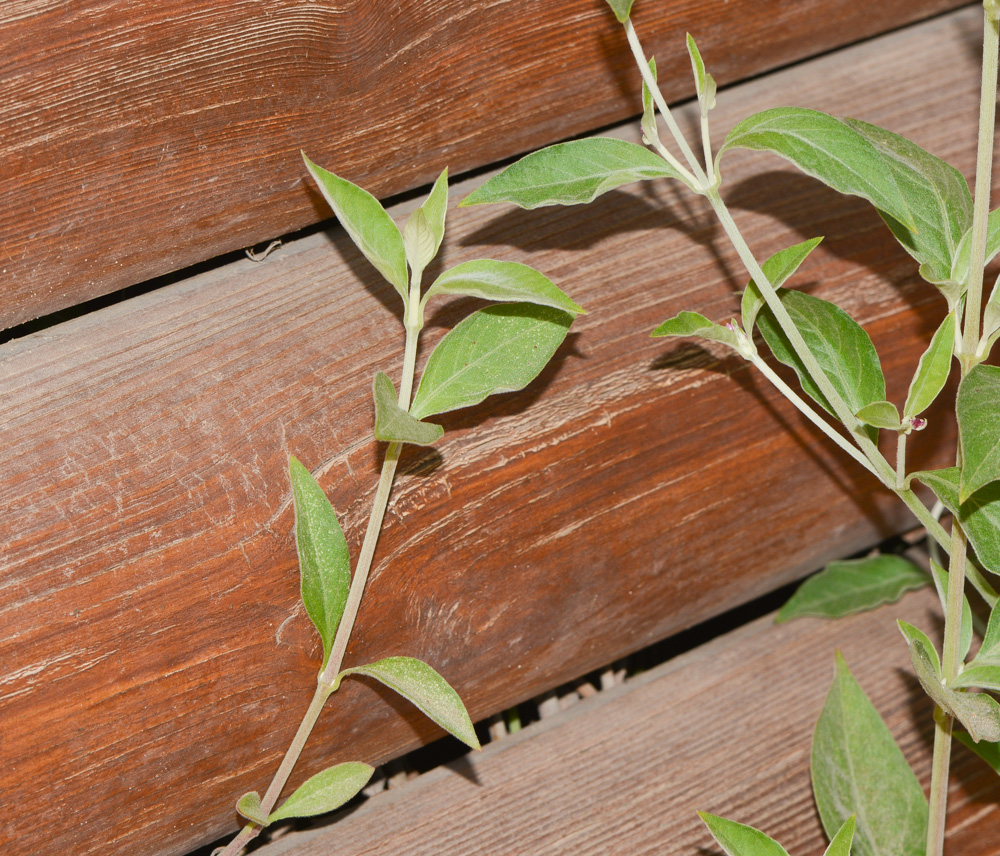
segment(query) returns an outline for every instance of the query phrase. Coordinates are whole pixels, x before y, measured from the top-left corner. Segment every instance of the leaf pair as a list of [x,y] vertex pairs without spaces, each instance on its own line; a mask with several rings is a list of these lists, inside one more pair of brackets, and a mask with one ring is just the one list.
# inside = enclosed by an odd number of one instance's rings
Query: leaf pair
[[[302,600],[306,611],[321,637],[324,653],[321,671],[326,668],[348,596],[351,576],[349,549],[333,508],[319,484],[301,463],[292,456],[290,466],[295,514],[296,540],[300,566]],[[351,675],[363,675],[376,679],[408,699],[440,726],[473,748],[480,748],[470,718],[457,693],[436,671],[422,661],[406,657],[390,657],[369,665],[343,670],[334,680],[330,692],[335,691],[344,677]]]
[[441,173],[425,203],[413,214],[401,233],[378,200],[365,190],[315,164],[303,152],[302,159],[326,200],[357,247],[368,260],[397,291],[407,307],[410,301],[407,265],[414,271],[422,271],[437,253],[443,238],[447,205],[447,168]]

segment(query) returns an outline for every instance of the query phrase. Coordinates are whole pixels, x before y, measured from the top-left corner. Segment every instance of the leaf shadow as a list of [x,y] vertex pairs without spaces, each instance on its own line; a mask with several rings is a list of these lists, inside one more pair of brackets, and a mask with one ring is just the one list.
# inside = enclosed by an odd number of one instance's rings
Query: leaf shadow
[[772,170],[745,178],[728,188],[727,203],[732,207],[761,214],[779,221],[803,240],[823,235],[822,249],[826,252],[865,269],[891,284],[905,301],[915,309],[926,304],[927,289],[936,290],[918,277],[917,264],[898,243],[872,205],[857,197],[842,194],[801,173],[787,170]]

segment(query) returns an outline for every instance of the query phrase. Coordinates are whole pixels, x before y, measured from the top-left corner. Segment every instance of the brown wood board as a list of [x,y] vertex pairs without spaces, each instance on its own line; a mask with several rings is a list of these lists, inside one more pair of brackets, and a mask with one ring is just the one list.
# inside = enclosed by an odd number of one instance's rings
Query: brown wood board
[[[336,232],[293,241],[259,265],[245,260],[0,346],[0,397],[5,403],[0,484],[6,536],[0,550],[0,721],[9,786],[0,833],[5,852],[180,853],[235,827],[234,798],[266,784],[310,695],[319,646],[300,609],[285,461],[291,452],[320,474],[356,555],[375,484],[378,450],[371,438],[371,377],[377,369],[398,377],[401,336],[396,296]],[[912,521],[738,362],[687,344],[650,340],[645,331],[682,308],[728,318],[745,277],[701,207],[662,183],[607,194],[594,208],[521,212],[488,208],[451,210],[446,265],[482,255],[533,262],[591,310],[531,391],[448,417],[438,452],[406,452],[348,664],[396,653],[424,657],[458,687],[475,717],[483,717],[782,584],[831,558],[862,549]],[[814,234],[827,236],[796,282],[846,306],[866,325],[882,355],[892,399],[901,400],[942,305],[870,209],[793,175],[774,159],[750,153],[733,157],[726,170],[736,214],[761,256]],[[977,100],[972,52],[976,14],[962,12],[722,93],[718,123],[785,100],[858,115],[906,134],[968,171],[974,158],[971,135]],[[303,771],[323,758],[381,761],[439,733],[404,704],[358,681],[343,688],[305,756]],[[428,345],[471,304],[466,301],[431,310]],[[944,419],[913,441],[916,466],[936,430],[948,441]]]
[[[938,626],[941,609],[928,591],[876,611],[836,622],[807,619],[776,627],[768,616],[591,699],[396,789],[383,792],[324,827],[299,831],[277,830],[275,839],[257,851],[258,856],[311,856],[404,853],[410,856],[486,856],[505,853],[569,856],[681,856],[722,852],[695,814],[705,811],[759,827],[793,854],[821,854],[826,844],[810,790],[809,759],[812,732],[832,680],[835,648],[841,650],[853,673],[885,720],[927,792],[933,730],[931,705],[911,675],[908,653],[894,622],[898,616],[927,628]],[[965,747],[955,746],[945,850],[951,856],[997,856],[1000,852],[1000,779]]]
[[[0,236],[1,329],[327,219],[328,212],[306,176],[298,151],[385,196],[429,183],[446,163],[455,174],[637,113],[636,80],[621,30],[601,0],[469,2],[298,2],[294,0],[164,0],[160,2],[9,0],[0,6]],[[960,5],[959,0],[883,0],[875,5],[836,0],[818,4],[777,0],[673,0],[638,4],[635,17],[659,63],[669,98],[682,99],[694,91],[682,36],[695,31],[720,83],[739,79]]]

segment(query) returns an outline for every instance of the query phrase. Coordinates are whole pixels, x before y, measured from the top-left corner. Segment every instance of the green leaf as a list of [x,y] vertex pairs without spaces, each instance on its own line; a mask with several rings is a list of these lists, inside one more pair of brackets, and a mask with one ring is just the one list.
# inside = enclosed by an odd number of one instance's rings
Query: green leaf
[[965,727],[974,741],[1000,742],[1000,703],[985,693],[971,693],[946,687],[935,669],[930,653],[919,640],[912,640],[910,644],[911,661],[918,680],[931,699],[948,714],[959,720]]
[[265,827],[270,823],[262,808],[260,800],[259,794],[255,792],[248,792],[239,799],[236,806],[237,811],[240,815],[261,827]]
[[[643,112],[641,122],[641,128],[644,142],[648,145],[652,145],[654,141],[658,140],[658,134],[656,122],[656,113],[653,94],[643,78],[642,89],[642,96]],[[655,59],[651,57],[648,64],[654,82],[657,78],[657,73]]]
[[390,378],[381,371],[375,375],[373,386],[373,394],[375,406],[375,427],[374,432],[376,439],[386,442],[401,442],[424,446],[431,446],[444,435],[443,426],[418,420],[398,406],[397,394]]
[[1000,483],[993,483],[978,491],[965,502],[959,504],[959,468],[953,467],[938,470],[917,472],[912,476],[930,487],[938,498],[961,522],[969,541],[972,545],[981,564],[994,573],[1000,574]]
[[987,664],[1000,666],[1000,606],[995,606],[991,612],[981,646],[973,663],[977,665],[982,664]]
[[961,381],[957,396],[956,407],[963,461],[960,483],[959,501],[963,502],[983,486],[1000,479],[1000,421],[997,414],[997,406],[1000,401],[1000,367],[983,365],[977,365],[971,369]]
[[479,749],[480,745],[470,718],[457,692],[431,667],[418,659],[407,657],[389,657],[368,665],[352,668],[342,671],[337,681],[348,675],[364,675],[374,678],[409,700],[438,725],[473,749]]
[[411,214],[402,232],[403,244],[411,269],[422,271],[436,255],[443,239],[448,199],[448,171],[446,167],[436,181],[428,197],[422,205]]
[[954,345],[955,333],[955,312],[951,311],[944,319],[934,335],[927,349],[922,355],[910,386],[904,409],[904,418],[911,419],[924,411],[936,398],[943,388],[949,376]]
[[631,8],[634,0],[606,0],[607,4],[612,10],[620,23],[624,24],[629,17]]
[[[973,626],[971,608],[967,598],[963,592],[963,607],[960,634],[960,647],[959,656],[960,660],[964,660],[970,649],[973,637]],[[942,608],[943,613],[947,614],[947,606],[949,579],[949,573],[938,563],[932,558],[930,563],[935,585]]]
[[1000,776],[1000,746],[996,743],[985,742],[976,743],[969,734],[962,732],[954,732],[954,738],[964,745],[976,754],[983,760]]
[[923,587],[929,583],[929,576],[914,564],[897,555],[884,554],[861,559],[832,562],[822,571],[806,580],[787,603],[779,610],[776,621],[781,623],[803,616],[835,618],[873,609],[882,604],[897,601],[905,591]]
[[975,687],[1000,693],[1000,665],[985,664],[981,665],[974,664],[967,667],[954,679],[950,682],[950,686],[954,689],[970,687]]
[[785,849],[776,841],[755,828],[703,812],[698,812],[699,816],[709,829],[712,835],[728,856],[787,856]]
[[[817,237],[779,251],[767,259],[761,267],[768,281],[775,290],[781,287],[795,272],[810,253],[824,238]],[[759,310],[766,305],[757,285],[752,279],[744,290],[741,306],[743,329],[751,337]]]
[[637,144],[610,138],[590,138],[557,144],[528,155],[490,179],[462,201],[461,206],[488,203],[509,202],[526,209],[558,204],[567,205],[588,203],[600,195],[625,184],[660,177],[680,178],[680,174],[658,155]]
[[904,138],[869,123],[830,116],[820,112],[798,108],[778,108],[748,117],[731,131],[719,154],[736,147],[771,151],[842,193],[859,196],[871,202],[884,217],[891,230],[907,251],[922,264],[921,274],[933,281],[949,279],[960,239],[971,223],[972,207],[971,194],[963,176],[954,168]]
[[429,358],[410,410],[411,415],[418,419],[478,403],[491,394],[519,390],[532,381],[544,367],[565,337],[572,322],[572,316],[564,311],[527,303],[516,303],[487,307],[468,316],[444,337]]
[[897,409],[893,403],[884,400],[868,404],[855,414],[860,421],[876,428],[898,431],[902,428],[900,417]]
[[268,818],[269,823],[288,818],[310,817],[332,811],[342,806],[359,793],[366,785],[374,772],[374,768],[370,765],[358,762],[347,762],[333,766],[309,778],[276,810]]
[[488,300],[506,302],[523,301],[543,306],[548,306],[574,314],[585,314],[584,310],[540,272],[526,265],[515,262],[483,259],[462,263],[441,274],[426,292],[423,302],[438,294],[471,296]]
[[301,580],[301,597],[307,613],[319,632],[324,648],[323,668],[327,663],[335,635],[344,610],[350,584],[350,560],[348,546],[333,508],[322,489],[306,468],[294,457],[290,457],[290,469],[295,515],[295,530]]
[[[962,237],[956,252],[953,264],[951,280],[956,283],[966,284],[968,278],[970,262],[972,229],[971,224]],[[988,264],[1000,251],[1000,207],[989,213],[987,228],[987,241],[984,264]]]
[[902,620],[897,620],[897,624],[909,647],[915,643],[924,649],[934,674],[939,680],[941,676],[941,669],[940,658],[934,645],[925,633],[909,623]]
[[402,237],[397,227],[376,198],[358,186],[316,165],[303,153],[305,165],[319,187],[324,197],[359,250],[397,291],[406,303],[408,299],[407,259]]
[[878,713],[851,674],[838,651],[835,678],[814,733],[812,749],[811,770],[815,799],[824,828],[829,836],[833,837],[852,814],[856,814],[857,824],[854,846],[855,856],[924,856],[928,807],[922,788]]
[[702,115],[706,116],[710,110],[715,107],[716,99],[716,84],[711,75],[707,73],[701,56],[693,37],[689,32],[686,36],[687,45],[696,84],[696,90]]
[[856,816],[852,815],[841,827],[831,841],[823,856],[850,856],[851,849],[856,827]]
[[667,337],[671,336],[694,337],[720,342],[731,347],[739,352],[740,346],[736,332],[728,327],[714,323],[699,313],[684,311],[662,323],[651,333],[651,337]]
[[976,656],[951,684],[954,687],[978,687],[1000,692],[1000,607],[995,606],[992,610],[980,648]]
[[[832,303],[797,291],[784,290],[778,293],[788,313],[831,384],[854,414],[870,403],[885,400],[885,381],[876,351],[866,331],[844,311]],[[831,414],[833,410],[792,347],[770,310],[764,307],[758,318],[758,326],[773,354],[779,361],[795,370],[804,391]],[[869,431],[874,441],[877,431]]]

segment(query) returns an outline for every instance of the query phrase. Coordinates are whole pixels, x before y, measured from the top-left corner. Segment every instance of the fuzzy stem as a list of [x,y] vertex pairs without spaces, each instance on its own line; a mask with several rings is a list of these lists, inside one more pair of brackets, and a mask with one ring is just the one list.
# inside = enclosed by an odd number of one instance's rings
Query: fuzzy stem
[[629,45],[644,81],[679,148],[690,166],[690,171],[683,166],[674,156],[664,149],[660,153],[682,176],[692,189],[699,193],[698,188],[709,184],[704,171],[687,142],[650,70],[642,48],[630,19],[626,19],[624,26]]
[[[984,0],[984,24],[983,55],[977,160],[969,276],[967,290],[963,337],[959,352],[962,378],[977,362],[976,351],[980,338],[982,285],[990,199],[1000,30],[997,23],[1000,15],[996,0]],[[942,660],[942,677],[946,683],[957,675],[961,664],[960,640],[966,572],[967,540],[957,517],[952,524],[948,587]],[[942,856],[944,845],[953,718],[937,708],[935,712],[935,732],[926,856]],[[962,466],[962,449],[960,444],[956,454],[957,465]]]
[[[317,689],[293,739],[261,802],[263,814],[270,814],[294,767],[328,698],[336,687],[336,677],[340,672],[367,582],[403,444],[393,441],[387,448],[366,532],[345,605],[327,663],[319,675]],[[403,366],[398,402],[401,409],[408,410],[413,384],[419,335],[423,325],[420,291],[421,270],[416,269],[411,272],[409,293],[404,317],[405,337]],[[237,856],[245,845],[263,830],[259,825],[249,823],[218,856]]]
[[804,400],[777,375],[771,367],[758,355],[754,354],[750,361],[804,416],[821,430],[824,434],[862,466],[878,478],[882,478],[873,464],[854,446],[843,437]]

